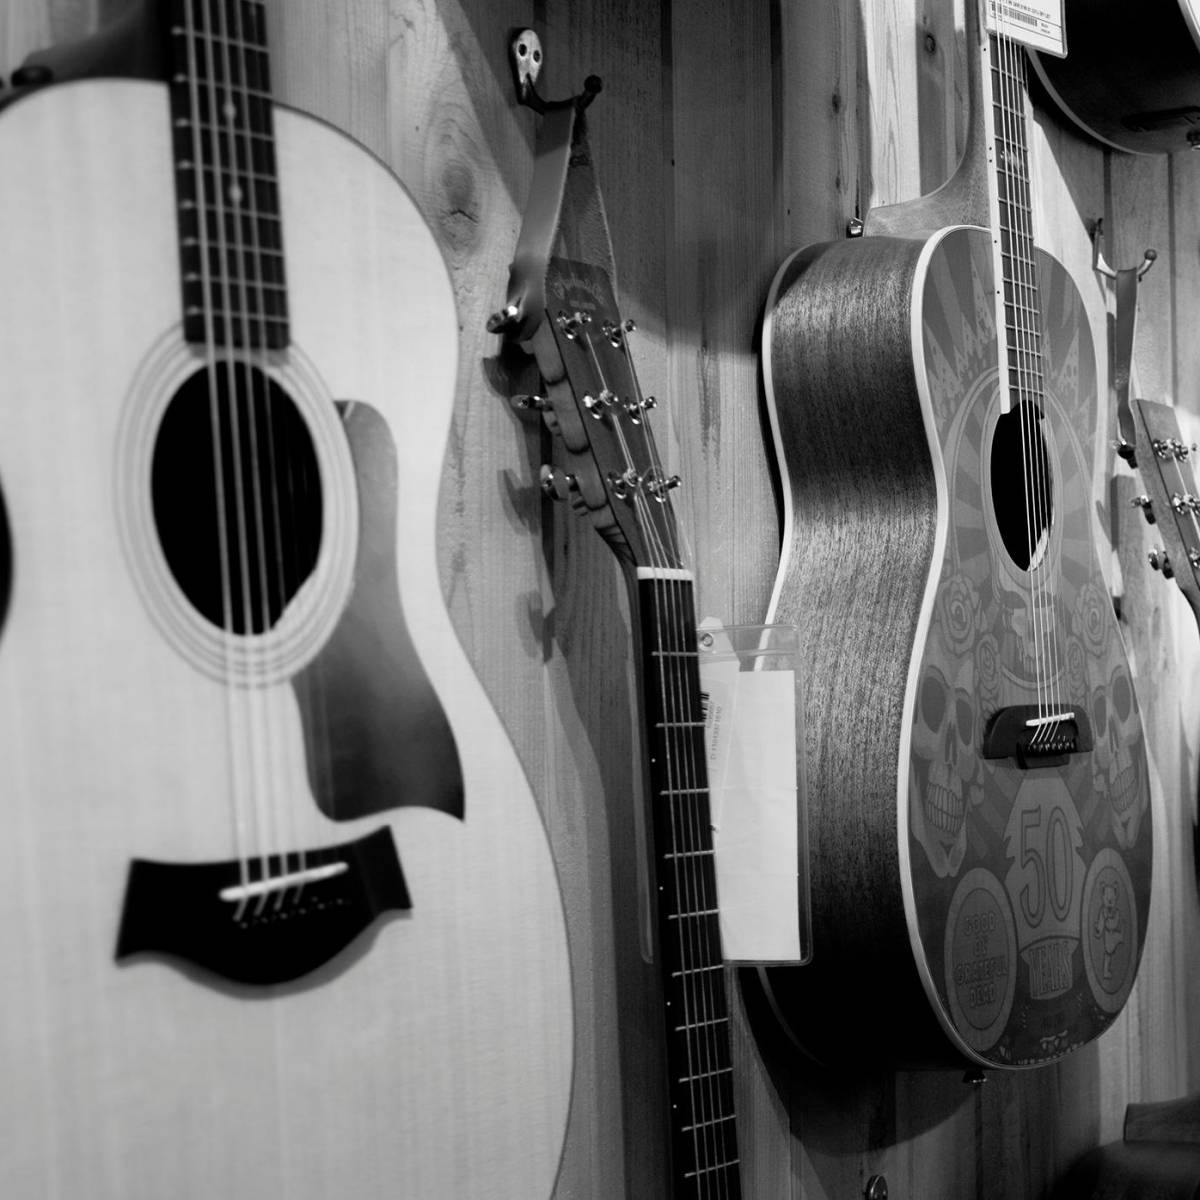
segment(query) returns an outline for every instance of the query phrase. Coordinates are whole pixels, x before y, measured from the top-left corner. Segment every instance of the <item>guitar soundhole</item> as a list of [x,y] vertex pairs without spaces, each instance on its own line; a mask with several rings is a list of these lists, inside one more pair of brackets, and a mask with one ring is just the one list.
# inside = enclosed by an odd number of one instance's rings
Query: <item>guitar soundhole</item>
[[1049,458],[1041,430],[1041,411],[1036,405],[1023,401],[998,418],[991,449],[991,492],[998,530],[1006,551],[1018,568],[1026,571],[1036,567],[1044,551],[1052,519],[1053,484]]
[[191,375],[167,405],[156,439],[152,464],[152,499],[155,525],[170,571],[190,602],[213,625],[240,634],[259,634],[274,626],[315,565],[320,543],[323,501],[313,441],[297,407],[278,384],[261,371],[245,363],[219,363]]

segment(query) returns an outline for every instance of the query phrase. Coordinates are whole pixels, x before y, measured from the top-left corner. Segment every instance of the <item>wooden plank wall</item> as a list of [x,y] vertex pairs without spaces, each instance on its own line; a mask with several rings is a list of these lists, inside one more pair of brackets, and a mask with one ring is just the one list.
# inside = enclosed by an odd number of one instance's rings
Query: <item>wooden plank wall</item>
[[[533,116],[514,107],[505,50],[510,29],[532,23],[547,49],[543,93],[561,97],[594,71],[606,85],[592,112],[592,143],[605,193],[625,310],[640,323],[634,355],[646,390],[669,400],[657,434],[684,480],[681,509],[694,550],[700,611],[735,623],[761,620],[772,583],[780,532],[760,413],[755,339],[763,298],[777,263],[799,243],[841,236],[849,217],[937,186],[956,162],[965,126],[961,14],[949,0],[344,0],[268,0],[279,98],[339,125],[392,165],[420,204],[442,246],[457,288],[461,329],[457,407],[446,459],[440,505],[442,590],[463,642],[522,759],[540,803],[559,869],[572,950],[576,1035],[574,1096],[556,1200],[663,1195],[654,979],[640,952],[635,791],[626,665],[630,643],[614,562],[589,529],[539,496],[536,468],[552,454],[546,435],[508,409],[506,395],[530,381],[527,365],[501,360],[483,322],[502,297],[531,171]],[[818,1078],[764,1058],[738,1001],[734,1039],[747,1196],[810,1200],[857,1197],[870,1174],[886,1175],[892,1198],[1038,1197],[1086,1147],[1118,1137],[1126,1101],[1172,1098],[1200,1089],[1200,932],[1190,842],[1200,710],[1194,624],[1178,595],[1144,566],[1149,532],[1115,506],[1134,481],[1109,489],[1112,450],[1098,445],[1097,527],[1120,563],[1126,625],[1154,761],[1157,870],[1144,966],[1126,1011],[1105,1038],[1056,1067],[965,1086],[959,1074],[882,1071],[864,1080]],[[1088,224],[1104,216],[1110,260],[1123,266],[1154,245],[1162,257],[1144,285],[1135,377],[1143,395],[1174,400],[1187,420],[1200,413],[1200,158],[1144,159],[1105,153],[1042,112],[1034,138],[1041,240],[1072,268],[1103,346],[1106,291],[1091,270]],[[123,0],[9,0],[0,16],[0,70],[7,74],[30,49],[89,30]],[[879,980],[879,1018],[888,1021],[887,980]]]

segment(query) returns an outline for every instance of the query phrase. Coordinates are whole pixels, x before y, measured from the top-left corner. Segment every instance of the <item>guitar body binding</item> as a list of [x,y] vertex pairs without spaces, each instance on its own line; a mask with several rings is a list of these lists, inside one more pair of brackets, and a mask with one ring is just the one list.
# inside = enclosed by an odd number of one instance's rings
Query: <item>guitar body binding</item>
[[[1038,250],[1045,391],[1037,426],[1049,469],[1044,489],[1045,529],[1033,561],[1016,562],[1001,535],[997,509],[1011,494],[992,451],[1001,412],[990,237],[985,230],[958,225],[924,240],[875,237],[808,247],[784,263],[772,288],[764,334],[766,393],[784,494],[785,550],[768,620],[798,620],[812,667],[803,683],[814,910],[814,962],[809,968],[764,971],[769,1000],[791,1036],[802,1045],[832,1022],[862,1057],[913,1063],[963,1062],[996,1067],[1041,1066],[1098,1036],[1119,1013],[1132,986],[1145,937],[1151,870],[1149,783],[1144,736],[1120,633],[1093,546],[1090,450],[1094,438],[1095,354],[1081,299],[1062,265]],[[990,751],[1045,700],[1047,687],[1061,710],[1059,752],[1042,758]],[[846,743],[849,728],[873,730],[869,746]],[[891,1015],[880,1025],[877,998],[883,988]]]

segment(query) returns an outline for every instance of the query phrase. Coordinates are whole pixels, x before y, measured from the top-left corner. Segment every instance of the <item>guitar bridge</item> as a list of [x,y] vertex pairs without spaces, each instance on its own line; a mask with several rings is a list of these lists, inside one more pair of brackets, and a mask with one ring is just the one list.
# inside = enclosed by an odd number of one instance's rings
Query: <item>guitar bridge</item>
[[193,964],[231,982],[264,986],[292,982],[330,961],[387,910],[409,910],[411,903],[390,829],[386,826],[356,841],[299,853],[199,864],[166,863],[134,858],[130,866],[115,957],[118,961],[142,953],[161,954]]
[[1092,732],[1086,711],[1079,709],[1066,709],[1048,712],[1041,705],[1016,705],[1000,709],[988,722],[983,741],[983,757],[989,759],[1012,758],[1021,769],[1062,765],[1071,754],[1090,752],[1093,745]]

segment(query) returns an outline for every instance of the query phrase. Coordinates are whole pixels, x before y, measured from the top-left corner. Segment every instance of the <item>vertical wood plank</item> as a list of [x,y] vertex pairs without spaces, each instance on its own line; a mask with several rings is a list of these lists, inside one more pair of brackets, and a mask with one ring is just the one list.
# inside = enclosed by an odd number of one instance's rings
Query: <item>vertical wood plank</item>
[[[1176,1062],[1186,1063],[1184,1085],[1176,1091],[1190,1093],[1200,1089],[1200,1024],[1194,1017],[1200,1010],[1200,973],[1196,969],[1200,932],[1200,910],[1196,904],[1197,856],[1195,852],[1197,811],[1197,765],[1200,749],[1200,639],[1190,612],[1176,600],[1171,648],[1180,683],[1177,739],[1181,747],[1177,773],[1172,783],[1178,797],[1179,878],[1169,919],[1173,928],[1177,970],[1182,976],[1180,1011],[1182,1023],[1175,1049]],[[1200,441],[1200,339],[1195,335],[1200,326],[1200,155],[1176,154],[1169,159],[1171,228],[1167,262],[1155,269],[1169,275],[1170,313],[1174,358],[1171,392],[1185,441]],[[1157,286],[1168,286],[1160,279]]]
[[46,47],[51,41],[51,0],[11,0],[0,13],[0,70],[6,78],[11,72],[32,51]]
[[[784,206],[803,200],[781,197],[775,164],[781,133],[773,123],[780,104],[774,53],[778,17],[770,0],[731,6],[704,0],[672,0],[669,9],[670,90],[666,95],[671,171],[667,193],[667,290],[668,383],[684,484],[681,507],[695,554],[699,616],[713,615],[730,624],[762,620],[778,558],[778,519],[762,437],[756,337],[767,286],[783,255]],[[742,1141],[744,1195],[791,1195],[793,1145],[783,1102],[759,1066],[759,1056],[736,991],[732,1008],[739,1135]]]

